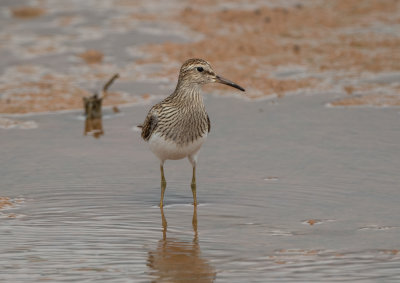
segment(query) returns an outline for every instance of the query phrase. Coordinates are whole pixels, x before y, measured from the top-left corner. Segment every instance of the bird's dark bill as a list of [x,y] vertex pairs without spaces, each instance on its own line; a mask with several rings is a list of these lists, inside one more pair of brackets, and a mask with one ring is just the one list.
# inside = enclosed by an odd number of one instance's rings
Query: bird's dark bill
[[242,91],[245,91],[245,89],[233,82],[229,80],[219,76],[216,76],[216,82],[224,84],[238,89]]

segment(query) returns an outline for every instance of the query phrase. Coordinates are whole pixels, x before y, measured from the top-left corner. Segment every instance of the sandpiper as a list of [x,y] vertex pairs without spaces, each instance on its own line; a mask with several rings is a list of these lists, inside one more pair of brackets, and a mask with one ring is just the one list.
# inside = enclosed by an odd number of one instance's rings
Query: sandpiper
[[196,166],[198,153],[202,145],[205,141],[210,130],[210,120],[204,106],[202,96],[200,92],[202,85],[215,82],[224,84],[238,89],[244,92],[243,88],[235,83],[216,74],[209,63],[202,59],[189,59],[182,66],[180,70],[177,86],[172,94],[151,108],[143,124],[138,127],[142,129],[141,135],[144,140],[148,142],[151,150],[160,160],[161,182],[161,192],[160,207],[163,207],[164,194],[166,187],[166,182],[164,174],[164,162],[167,160],[176,160],[188,157],[193,168],[193,172],[191,186],[193,197],[193,204],[197,206],[196,189]]

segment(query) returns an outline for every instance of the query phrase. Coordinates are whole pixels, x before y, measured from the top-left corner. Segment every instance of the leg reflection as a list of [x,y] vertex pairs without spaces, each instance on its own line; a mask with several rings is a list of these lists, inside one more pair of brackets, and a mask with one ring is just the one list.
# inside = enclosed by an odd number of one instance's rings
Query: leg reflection
[[194,206],[192,221],[192,225],[194,234],[193,243],[198,246],[198,235],[197,222],[198,224],[197,219],[197,206]]
[[150,274],[155,276],[159,279],[155,281],[170,282],[212,282],[216,279],[216,274],[215,270],[206,259],[202,258],[198,239],[197,210],[196,206],[194,206],[192,221],[193,234],[194,233],[192,242],[167,237],[167,221],[162,207],[160,208],[162,224],[163,236],[155,250],[148,251],[148,265],[151,269]]
[[164,213],[162,205],[160,208],[162,220],[163,234],[163,241],[167,240],[166,239],[167,227],[167,223]]

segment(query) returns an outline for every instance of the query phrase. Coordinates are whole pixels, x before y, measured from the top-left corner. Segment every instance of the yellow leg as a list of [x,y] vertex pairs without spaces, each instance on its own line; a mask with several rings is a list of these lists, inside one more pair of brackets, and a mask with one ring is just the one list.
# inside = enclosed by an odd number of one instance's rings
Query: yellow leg
[[163,206],[163,203],[164,195],[167,183],[166,182],[164,174],[164,170],[163,165],[160,165],[161,177],[161,191],[160,208],[164,207]]
[[193,197],[193,205],[195,206],[197,205],[196,190],[196,176],[195,178],[196,172],[196,166],[193,166],[193,173],[191,186]]

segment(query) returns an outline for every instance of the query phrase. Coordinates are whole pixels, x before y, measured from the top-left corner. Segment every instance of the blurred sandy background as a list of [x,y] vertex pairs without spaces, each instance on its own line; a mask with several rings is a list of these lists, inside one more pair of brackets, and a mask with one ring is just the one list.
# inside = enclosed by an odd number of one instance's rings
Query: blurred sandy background
[[[174,86],[179,67],[187,58],[198,57],[208,60],[219,73],[246,87],[246,97],[250,99],[277,97],[299,93],[337,92],[345,95],[330,102],[330,106],[400,106],[400,0],[362,0],[313,1],[307,0],[285,1],[272,0],[264,1],[209,1],[205,0],[160,2],[156,1],[105,0],[95,1],[71,1],[39,0],[31,1],[3,0],[0,5],[1,12],[0,19],[0,113],[23,113],[82,108],[82,97],[93,93],[115,72],[121,73],[121,83],[159,82]],[[140,92],[116,87],[104,104],[112,105],[145,101],[152,95],[144,89]],[[226,89],[219,87],[218,93],[223,94]],[[206,92],[216,92],[215,85]]]

